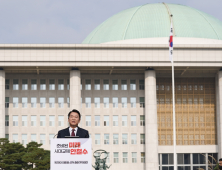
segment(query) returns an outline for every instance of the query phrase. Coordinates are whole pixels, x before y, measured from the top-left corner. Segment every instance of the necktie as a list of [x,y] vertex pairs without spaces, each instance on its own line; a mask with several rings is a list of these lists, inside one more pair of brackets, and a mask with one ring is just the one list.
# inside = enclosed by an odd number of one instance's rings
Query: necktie
[[72,129],[72,132],[71,136],[75,136],[75,132],[74,134],[75,129]]

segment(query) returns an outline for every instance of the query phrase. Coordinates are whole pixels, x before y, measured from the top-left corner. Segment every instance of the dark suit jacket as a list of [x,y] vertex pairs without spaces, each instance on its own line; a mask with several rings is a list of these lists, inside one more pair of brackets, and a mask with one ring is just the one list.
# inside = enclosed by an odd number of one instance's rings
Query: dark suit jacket
[[[79,136],[79,138],[89,138],[89,134],[88,131],[79,127],[78,128],[76,136]],[[70,136],[69,127],[68,128],[60,130],[58,133],[57,138],[65,138],[65,136]]]

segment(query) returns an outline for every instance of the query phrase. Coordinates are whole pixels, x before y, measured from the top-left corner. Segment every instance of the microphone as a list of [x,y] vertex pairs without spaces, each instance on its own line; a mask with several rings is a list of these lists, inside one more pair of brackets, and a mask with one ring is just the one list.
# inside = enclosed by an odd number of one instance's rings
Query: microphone
[[57,135],[54,135],[53,140],[55,137],[56,136],[59,134],[55,134]]

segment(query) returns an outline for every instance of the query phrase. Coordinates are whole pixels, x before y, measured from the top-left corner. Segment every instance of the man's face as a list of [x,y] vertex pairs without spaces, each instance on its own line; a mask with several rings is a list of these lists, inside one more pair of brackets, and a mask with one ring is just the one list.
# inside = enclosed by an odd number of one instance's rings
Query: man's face
[[78,126],[78,125],[80,121],[80,119],[78,113],[74,112],[71,112],[70,117],[69,115],[68,121],[71,126]]
[[219,166],[222,166],[222,161],[219,161]]

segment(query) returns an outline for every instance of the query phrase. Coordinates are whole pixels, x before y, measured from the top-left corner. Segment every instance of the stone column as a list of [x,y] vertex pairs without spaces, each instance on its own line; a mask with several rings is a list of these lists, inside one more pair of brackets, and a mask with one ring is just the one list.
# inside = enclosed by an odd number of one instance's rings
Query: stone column
[[80,71],[76,68],[72,68],[72,70],[70,72],[70,110],[75,109],[79,110],[81,114],[81,91],[80,87],[81,83],[81,76]]
[[1,67],[0,70],[0,138],[5,138],[5,72]]
[[221,158],[222,154],[222,133],[221,135],[222,131],[222,71],[219,71],[218,74],[218,76],[216,76],[216,84],[215,82],[216,88],[216,112],[217,118],[216,116],[217,122],[217,137],[218,153],[218,158]]
[[156,91],[156,72],[153,70],[146,70],[145,73],[145,143],[146,141],[145,150],[145,161],[146,170],[157,170],[159,169],[158,164],[158,135],[157,116],[157,110]]

